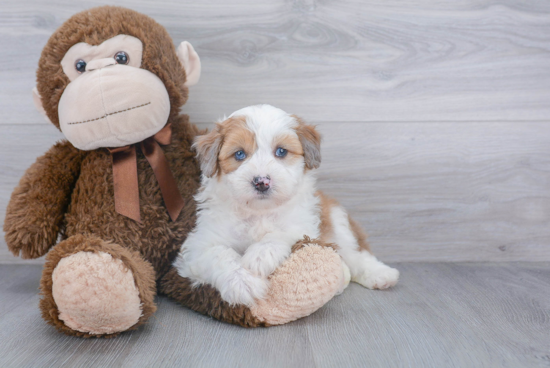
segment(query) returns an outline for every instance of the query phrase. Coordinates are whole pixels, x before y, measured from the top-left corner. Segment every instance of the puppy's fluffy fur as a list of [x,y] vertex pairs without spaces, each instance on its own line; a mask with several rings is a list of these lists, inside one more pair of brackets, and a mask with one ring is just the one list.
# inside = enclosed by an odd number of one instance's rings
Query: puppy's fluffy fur
[[334,243],[338,246],[348,278],[368,288],[381,289],[396,285],[400,273],[378,261],[370,252],[363,233],[339,204],[316,190],[315,169],[321,164],[320,136],[313,126],[308,125],[296,117],[269,105],[257,105],[238,110],[208,134],[197,137],[195,145],[203,173],[201,188],[196,196],[199,209],[196,227],[183,244],[175,265],[180,275],[191,279],[197,284],[208,283],[217,288],[223,299],[232,304],[253,305],[255,299],[263,298],[268,288],[268,277],[290,254],[292,245],[307,236]]

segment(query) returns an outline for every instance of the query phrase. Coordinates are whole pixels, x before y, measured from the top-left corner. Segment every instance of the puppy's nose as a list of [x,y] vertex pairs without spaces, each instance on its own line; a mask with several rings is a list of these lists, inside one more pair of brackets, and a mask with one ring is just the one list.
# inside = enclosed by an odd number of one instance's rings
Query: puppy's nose
[[256,190],[262,193],[267,191],[270,187],[270,177],[268,176],[264,177],[256,176],[253,180],[253,184]]

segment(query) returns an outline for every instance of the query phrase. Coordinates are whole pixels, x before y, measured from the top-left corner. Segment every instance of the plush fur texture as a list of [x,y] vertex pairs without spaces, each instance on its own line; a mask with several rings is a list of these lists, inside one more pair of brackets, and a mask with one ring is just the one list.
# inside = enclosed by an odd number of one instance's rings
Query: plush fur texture
[[342,272],[342,262],[336,251],[336,245],[306,238],[293,245],[292,253],[274,273],[269,276],[270,285],[266,297],[257,301],[251,310],[257,317],[270,325],[284,324],[311,314],[318,309],[318,305],[326,303],[336,295],[344,290],[350,280]]
[[[47,255],[40,286],[42,297],[40,304],[43,318],[50,324],[65,333],[84,337],[99,336],[114,336],[119,332],[128,329],[134,329],[149,318],[155,312],[154,298],[156,293],[155,272],[151,264],[143,259],[139,252],[132,251],[117,244],[104,241],[94,236],[85,236],[80,234],[72,236],[56,245]],[[105,277],[104,272],[97,272],[99,268],[103,268],[112,262],[119,265],[121,261],[125,269],[130,270],[141,302],[139,319],[136,323],[126,328],[109,331],[107,326],[113,326],[113,316],[106,314],[109,303],[96,306],[99,308],[90,308],[90,304],[95,301],[87,297],[85,287],[81,284],[104,282],[103,292],[106,296],[105,300],[120,298],[118,291],[112,283],[112,277]],[[62,260],[70,258],[76,255],[84,256],[91,253],[110,255],[110,259],[103,260],[102,264],[95,262],[72,272],[79,271],[78,275],[73,274],[77,279],[72,287],[78,289],[70,292],[74,294],[74,300],[70,301],[70,295],[65,295],[60,299],[64,304],[61,314],[53,294],[54,275],[55,271],[65,273],[72,271],[57,268]],[[98,326],[88,331],[71,328],[64,322],[64,318],[72,320],[69,325],[83,327],[83,321],[89,325],[94,323],[90,314],[94,314],[100,316],[97,320],[108,321],[106,325]],[[58,293],[64,294],[63,289],[58,289]],[[78,316],[84,316],[83,320],[79,320]],[[61,279],[60,287],[64,286]],[[83,300],[82,296],[86,296]]]
[[213,287],[207,284],[198,286],[194,285],[192,280],[181,277],[173,267],[161,281],[159,287],[160,291],[170,296],[182,305],[191,309],[197,312],[228,323],[235,324],[245,327],[264,327],[268,326],[254,315],[246,305],[230,305],[222,299],[218,291]]
[[136,287],[133,274],[120,259],[113,258],[109,253],[101,252],[79,252],[60,260],[52,275],[53,284],[52,294],[59,311],[59,317],[66,325],[74,330],[94,334],[108,334],[126,330],[137,323],[141,315],[141,305],[140,294]]
[[[188,116],[177,114],[187,98],[186,76],[166,29],[147,16],[120,7],[99,7],[76,14],[64,23],[50,38],[42,53],[37,74],[38,98],[51,122],[59,129],[58,104],[69,79],[63,72],[61,61],[69,48],[80,41],[95,45],[120,34],[136,37],[143,43],[143,57],[141,67],[156,75],[165,85],[170,101],[170,114],[166,123],[172,125],[172,142],[162,148],[184,201],[185,205],[176,221],[170,220],[153,170],[141,151],[137,147],[137,162],[141,223],[118,214],[114,205],[112,157],[106,147],[82,152],[65,140],[57,143],[27,170],[12,194],[6,213],[4,228],[7,245],[11,252],[24,258],[37,258],[48,253],[41,281],[42,299],[40,303],[43,318],[66,334],[86,337],[113,336],[127,329],[133,329],[144,323],[154,312],[155,282],[160,285],[160,291],[201,312],[220,303],[219,295],[186,287],[190,282],[173,272],[172,265],[181,245],[195,224],[196,206],[193,197],[200,185],[200,169],[191,146],[199,130],[188,122]],[[238,324],[236,317],[243,310],[237,306],[226,309],[215,318]],[[136,289],[139,295],[139,316],[136,323],[135,294]],[[248,312],[250,325],[261,325],[252,312]],[[96,285],[87,290],[83,285],[102,281],[103,287]],[[121,299],[133,305],[128,309],[121,308]],[[95,299],[90,295],[98,291],[102,297]],[[75,288],[75,299],[71,301],[71,288]]]
[[67,140],[56,143],[44,156],[38,158],[34,164],[27,170],[12,194],[6,212],[4,224],[5,239],[9,249],[14,255],[26,259],[42,257],[56,243],[58,234],[64,232],[63,220],[71,199],[70,195],[80,172],[80,166],[86,154],[82,151],[76,150]]
[[188,95],[188,90],[184,85],[186,78],[185,73],[177,56],[175,47],[167,31],[150,17],[128,9],[118,7],[106,6],[88,10],[74,15],[63,24],[50,38],[42,52],[37,73],[37,88],[42,100],[43,106],[50,121],[59,128],[58,111],[59,100],[65,88],[71,80],[62,72],[61,63],[64,56],[71,47],[77,43],[84,42],[90,45],[98,45],[114,36],[122,34],[135,37],[142,41],[143,45],[142,61],[141,68],[148,70],[161,79],[165,86],[170,97],[171,110],[170,114],[172,118],[178,115],[180,107],[186,102]]
[[[195,204],[192,197],[198,188],[200,171],[191,148],[192,141],[198,132],[185,115],[178,116],[179,109],[186,100],[185,73],[179,61],[171,39],[164,28],[148,17],[130,10],[116,7],[101,7],[77,14],[64,23],[51,37],[43,51],[37,74],[38,89],[45,110],[50,120],[58,127],[57,106],[61,95],[70,80],[63,72],[60,62],[68,49],[77,42],[85,42],[96,45],[118,34],[132,35],[143,41],[143,59],[141,67],[153,73],[162,80],[170,96],[171,110],[167,123],[172,125],[172,143],[162,147],[186,204],[176,222],[170,220],[156,179],[150,165],[138,148],[137,157],[139,189],[142,224],[115,213],[112,180],[112,157],[106,148],[80,152],[67,141],[59,142],[27,170],[11,197],[4,224],[8,247],[16,255],[20,254],[25,258],[35,258],[43,255],[51,249],[41,282],[43,297],[41,308],[45,319],[66,333],[82,336],[98,336],[111,334],[76,331],[63,323],[51,292],[53,270],[62,258],[81,252],[100,250],[115,259],[120,259],[132,271],[142,306],[142,314],[134,328],[147,320],[154,310],[155,280],[159,280],[168,272],[181,244],[194,224],[195,218]],[[101,277],[101,272],[90,272],[89,278]],[[59,233],[64,240],[55,246]],[[148,266],[133,267],[134,263]]]
[[345,210],[336,202],[317,192],[314,171],[320,164],[320,135],[314,128],[296,117],[269,105],[259,105],[242,109],[234,113],[207,135],[197,138],[196,145],[203,170],[201,189],[196,196],[199,210],[196,227],[184,243],[175,265],[180,275],[194,280],[195,285],[210,284],[220,292],[222,299],[230,304],[256,306],[259,300],[266,300],[269,282],[268,278],[288,257],[294,244],[305,235],[338,244],[338,252],[349,269],[352,279],[366,287],[381,289],[396,285],[399,275],[398,271],[383,264],[370,253],[364,233],[349,217]]
[[198,312],[223,321],[246,327],[264,327],[283,324],[310,315],[331,299],[334,295],[347,286],[345,277],[342,273],[342,264],[340,258],[335,251],[337,247],[332,244],[306,238],[298,242],[293,246],[291,256],[269,277],[270,287],[265,298],[259,301],[251,308],[243,304],[233,305],[224,300],[217,289],[208,284],[194,284],[192,280],[178,276],[176,269],[172,269],[160,283],[160,289],[182,304]]

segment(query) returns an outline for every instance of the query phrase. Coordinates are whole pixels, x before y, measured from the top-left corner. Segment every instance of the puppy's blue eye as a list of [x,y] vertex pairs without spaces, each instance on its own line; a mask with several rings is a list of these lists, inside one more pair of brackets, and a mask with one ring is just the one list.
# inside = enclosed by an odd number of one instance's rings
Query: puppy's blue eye
[[246,154],[243,150],[239,150],[234,154],[235,158],[237,161],[241,161],[245,159],[246,158]]
[[284,157],[286,156],[288,151],[286,149],[279,147],[278,147],[275,152],[275,155],[278,157]]

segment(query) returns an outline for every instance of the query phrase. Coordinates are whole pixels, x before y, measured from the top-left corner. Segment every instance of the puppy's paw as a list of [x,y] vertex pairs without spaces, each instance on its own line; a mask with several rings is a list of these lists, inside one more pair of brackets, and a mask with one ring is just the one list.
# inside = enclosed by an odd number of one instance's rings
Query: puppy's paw
[[374,266],[367,269],[361,274],[352,280],[370,289],[385,289],[393,286],[397,284],[399,277],[399,271],[395,269],[383,264],[379,264]]
[[265,279],[254,276],[248,270],[241,268],[234,271],[224,280],[223,286],[219,289],[222,299],[233,305],[242,304],[249,306],[255,305],[255,300],[264,298],[267,292],[270,283]]
[[241,260],[241,265],[255,275],[259,277],[266,278],[277,269],[290,254],[290,247],[285,247],[284,245],[268,243],[257,243],[248,248]]
[[343,277],[341,286],[336,293],[336,295],[338,295],[342,294],[347,287],[348,287],[351,280],[351,273],[349,268],[346,263],[342,260],[342,267]]

